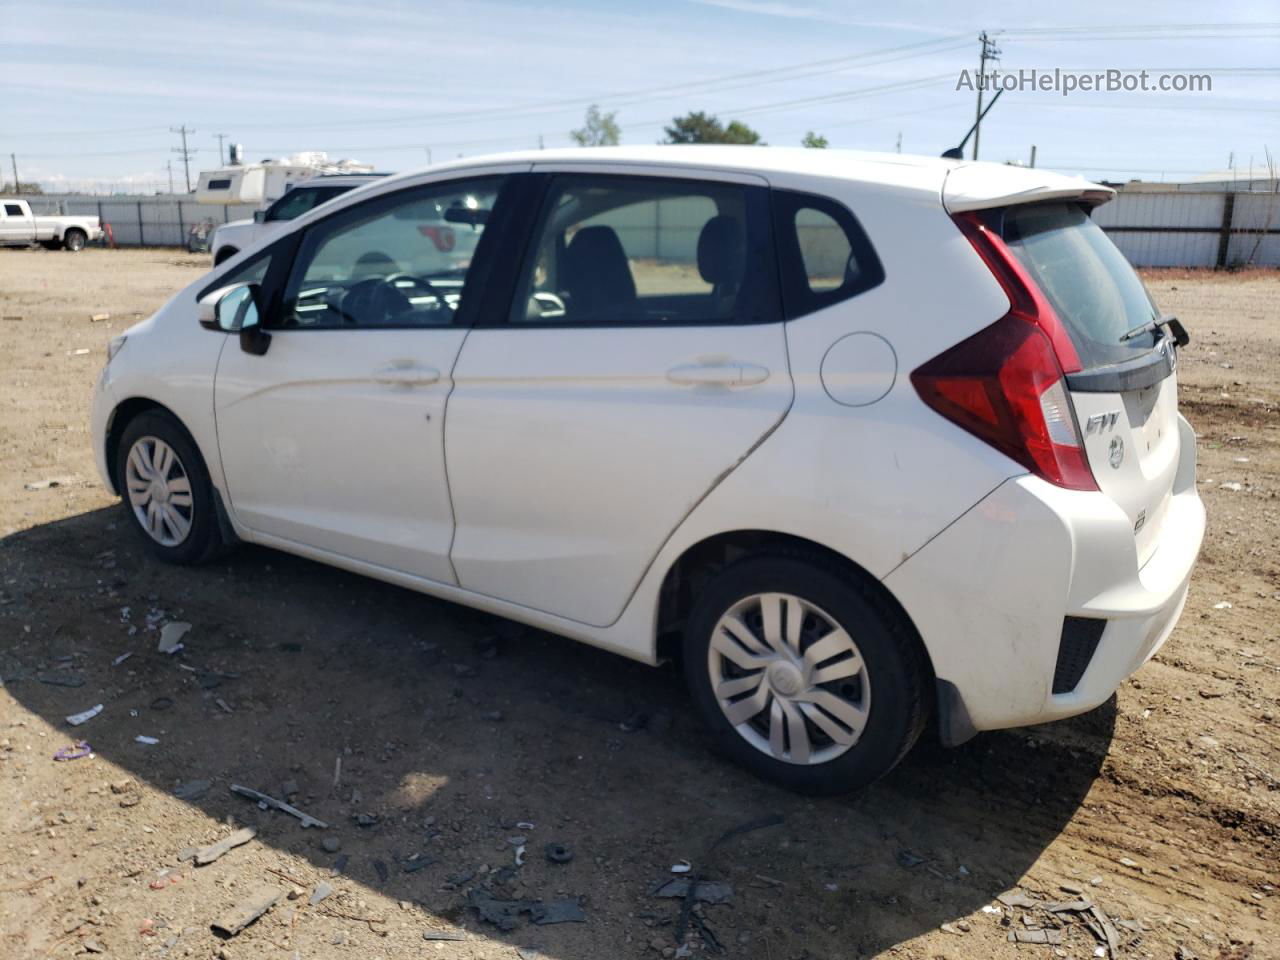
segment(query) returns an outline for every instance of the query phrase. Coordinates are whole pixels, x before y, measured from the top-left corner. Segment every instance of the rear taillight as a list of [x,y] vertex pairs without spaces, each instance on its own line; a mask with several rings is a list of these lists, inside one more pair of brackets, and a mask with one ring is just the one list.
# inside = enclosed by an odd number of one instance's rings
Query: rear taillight
[[1080,370],[1079,359],[1066,331],[1046,299],[1000,239],[974,214],[963,214],[954,218],[1011,300],[1011,309],[1004,317],[919,367],[910,377],[918,393],[931,408],[1053,484],[1072,489],[1097,490],[1097,485],[1090,470],[1065,385],[1064,372]]

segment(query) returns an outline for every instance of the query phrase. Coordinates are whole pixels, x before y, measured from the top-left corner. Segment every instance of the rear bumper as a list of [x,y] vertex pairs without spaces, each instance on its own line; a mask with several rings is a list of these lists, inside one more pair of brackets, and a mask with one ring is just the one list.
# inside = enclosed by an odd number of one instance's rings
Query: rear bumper
[[[1102,493],[1064,490],[1032,476],[1011,478],[892,572],[884,581],[911,616],[929,652],[948,709],[962,716],[944,718],[944,731],[989,730],[1045,722],[1087,711],[1108,699],[1121,682],[1155,654],[1173,630],[1185,602],[1190,578],[1204,536],[1205,512],[1194,485],[1195,437],[1188,423],[1179,416],[1181,448],[1177,475],[1160,531],[1159,545],[1146,564],[1139,567],[1133,529],[1125,513]],[[1079,680],[1067,692],[1052,692],[1066,616],[1107,621]]]

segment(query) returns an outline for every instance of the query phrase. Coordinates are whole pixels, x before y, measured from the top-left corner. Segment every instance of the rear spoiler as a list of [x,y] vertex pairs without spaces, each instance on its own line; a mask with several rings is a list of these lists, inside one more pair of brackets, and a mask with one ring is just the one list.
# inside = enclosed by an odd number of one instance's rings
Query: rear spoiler
[[950,214],[1050,200],[1074,200],[1091,207],[1107,202],[1115,196],[1114,189],[1076,177],[1072,177],[1037,169],[987,163],[969,163],[958,165],[949,170],[943,185],[942,200],[945,208]]

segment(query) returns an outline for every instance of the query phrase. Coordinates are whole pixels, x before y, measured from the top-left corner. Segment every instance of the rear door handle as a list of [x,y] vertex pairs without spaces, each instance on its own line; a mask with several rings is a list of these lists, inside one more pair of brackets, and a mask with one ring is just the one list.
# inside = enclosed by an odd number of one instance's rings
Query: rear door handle
[[729,386],[751,385],[761,383],[769,377],[769,369],[755,364],[731,363],[722,364],[685,364],[670,369],[667,373],[667,377],[672,383],[694,385],[705,384]]
[[440,372],[434,368],[411,366],[400,367],[392,366],[376,371],[373,375],[373,381],[380,384],[395,385],[408,385],[412,386],[432,384],[440,380],[441,376]]

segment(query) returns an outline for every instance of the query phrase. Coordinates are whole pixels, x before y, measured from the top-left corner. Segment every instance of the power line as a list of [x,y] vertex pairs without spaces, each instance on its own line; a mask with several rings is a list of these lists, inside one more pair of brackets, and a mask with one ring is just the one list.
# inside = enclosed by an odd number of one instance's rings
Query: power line
[[980,125],[983,115],[983,96],[986,84],[986,64],[988,60],[998,60],[1002,52],[984,30],[979,37],[981,47],[980,56],[980,65],[977,80],[977,90],[976,117],[974,127],[974,138],[972,159],[976,161],[979,157]]
[[183,160],[186,185],[186,191],[189,195],[191,188],[189,163],[197,151],[188,149],[187,140],[187,135],[197,132],[186,128],[185,124],[177,128],[170,127],[170,131],[182,135],[182,148],[171,148],[173,152],[178,154]]

